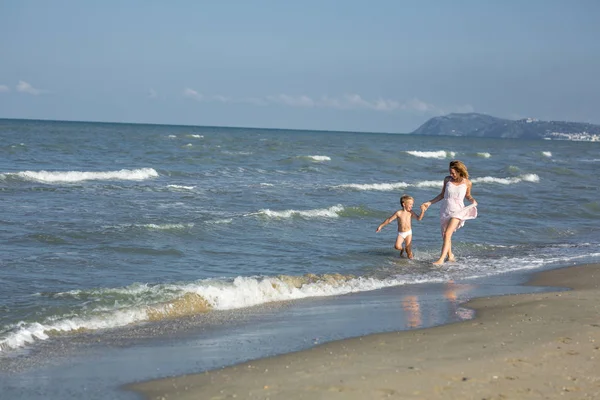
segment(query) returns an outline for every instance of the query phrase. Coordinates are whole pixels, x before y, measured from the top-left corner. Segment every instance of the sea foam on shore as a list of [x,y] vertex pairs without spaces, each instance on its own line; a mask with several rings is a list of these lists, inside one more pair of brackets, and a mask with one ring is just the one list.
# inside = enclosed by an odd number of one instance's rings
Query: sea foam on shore
[[249,362],[206,373],[132,384],[126,388],[142,393],[149,398],[189,399],[227,397],[254,399],[368,399],[388,397],[415,399],[548,398],[587,399],[600,398],[600,292],[600,265],[594,264],[547,271],[537,275],[530,285],[568,287],[576,290],[480,298],[466,304],[477,311],[477,319],[427,329],[378,334],[328,343],[308,350]]

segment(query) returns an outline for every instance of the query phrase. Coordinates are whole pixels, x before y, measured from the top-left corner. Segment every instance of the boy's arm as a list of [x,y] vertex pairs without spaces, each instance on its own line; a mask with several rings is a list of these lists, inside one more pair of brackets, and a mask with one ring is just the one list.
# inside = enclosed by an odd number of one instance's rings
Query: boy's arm
[[398,218],[398,211],[396,211],[396,212],[381,223],[378,227],[376,231],[377,232],[379,232],[383,227],[391,222],[397,218]]
[[423,219],[425,212],[427,208],[423,205],[421,205],[420,210],[421,208],[421,213],[420,215],[415,213],[415,212],[411,210],[412,217],[420,221]]

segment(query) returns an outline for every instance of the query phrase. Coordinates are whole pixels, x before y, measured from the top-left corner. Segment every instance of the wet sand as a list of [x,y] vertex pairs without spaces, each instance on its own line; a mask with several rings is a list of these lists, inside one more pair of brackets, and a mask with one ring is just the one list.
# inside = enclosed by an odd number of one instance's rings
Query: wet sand
[[327,343],[307,350],[249,362],[213,371],[128,385],[125,389],[137,391],[150,399],[375,399],[397,398],[409,399],[600,399],[600,265],[596,264],[559,269],[537,274],[529,285],[567,287],[575,290],[482,298],[471,301],[466,306],[476,310],[477,316],[474,320],[425,329],[379,334]]

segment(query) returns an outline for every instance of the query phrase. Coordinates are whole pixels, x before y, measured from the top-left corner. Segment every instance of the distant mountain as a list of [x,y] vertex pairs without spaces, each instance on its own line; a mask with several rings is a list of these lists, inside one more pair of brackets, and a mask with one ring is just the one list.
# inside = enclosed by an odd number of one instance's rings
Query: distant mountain
[[541,121],[534,119],[508,120],[477,113],[453,113],[449,115],[431,118],[411,134],[425,135],[467,136],[478,137],[543,139],[558,139],[573,140],[600,141],[600,125],[576,122],[554,121]]

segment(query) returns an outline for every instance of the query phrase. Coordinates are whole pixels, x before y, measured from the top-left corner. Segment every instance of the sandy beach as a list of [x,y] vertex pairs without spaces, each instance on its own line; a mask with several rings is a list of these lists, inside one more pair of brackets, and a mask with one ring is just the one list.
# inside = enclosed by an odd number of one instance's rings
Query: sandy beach
[[476,319],[433,328],[373,335],[327,343],[307,350],[249,362],[213,371],[128,385],[125,389],[135,391],[150,399],[380,399],[391,398],[414,399],[600,399],[600,265],[594,264],[559,269],[536,274],[529,285],[570,288],[574,290],[475,299],[464,305],[476,311]]

